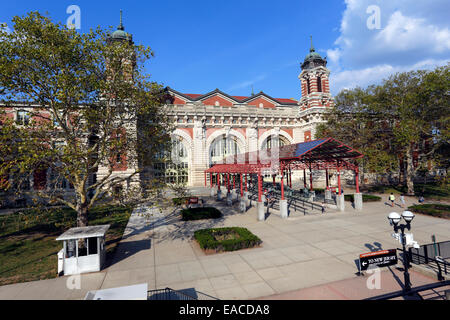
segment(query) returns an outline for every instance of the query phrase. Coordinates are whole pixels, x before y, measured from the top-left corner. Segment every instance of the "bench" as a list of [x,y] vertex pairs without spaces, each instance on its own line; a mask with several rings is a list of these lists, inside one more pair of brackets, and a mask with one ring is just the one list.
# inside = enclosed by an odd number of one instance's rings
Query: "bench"
[[204,200],[197,197],[191,197],[186,200],[186,204],[190,209],[191,205],[199,206],[198,205],[204,206]]

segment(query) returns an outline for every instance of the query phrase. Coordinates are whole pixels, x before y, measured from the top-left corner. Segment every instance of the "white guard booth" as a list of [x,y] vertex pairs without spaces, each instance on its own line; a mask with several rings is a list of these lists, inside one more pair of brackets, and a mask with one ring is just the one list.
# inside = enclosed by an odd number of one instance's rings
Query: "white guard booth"
[[[63,248],[58,254],[58,273],[63,272],[64,275],[70,275],[100,271],[104,263],[106,254],[105,243],[105,234],[111,225],[98,225],[96,226],[79,227],[69,229],[56,239],[58,241],[63,241]],[[84,246],[78,245],[84,241]]]

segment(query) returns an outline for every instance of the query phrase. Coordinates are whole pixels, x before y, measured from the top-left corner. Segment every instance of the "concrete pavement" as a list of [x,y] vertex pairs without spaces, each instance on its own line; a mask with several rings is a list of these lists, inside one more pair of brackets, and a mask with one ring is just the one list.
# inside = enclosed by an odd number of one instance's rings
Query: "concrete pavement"
[[[218,208],[225,214],[222,219],[182,222],[178,211],[169,210],[149,216],[147,208],[136,209],[131,217],[123,238],[110,264],[102,272],[80,275],[78,289],[68,289],[67,284],[68,279],[72,287],[77,287],[76,279],[64,277],[0,287],[0,299],[82,299],[89,290],[102,289],[148,282],[149,290],[167,287],[175,289],[192,289],[222,299],[251,299],[288,293],[297,290],[314,287],[349,279],[362,279],[355,275],[357,271],[357,260],[360,253],[400,247],[399,243],[391,237],[392,229],[385,216],[394,209],[383,203],[365,203],[363,211],[355,211],[347,201],[345,212],[335,212],[328,210],[325,214],[299,215],[293,214],[289,219],[282,219],[274,212],[263,222],[256,221],[256,211],[254,207],[243,214],[238,213],[238,207],[229,207],[210,198],[207,203]],[[239,226],[247,228],[263,240],[263,247],[210,255],[205,255],[192,238],[194,230],[224,226]],[[437,241],[450,240],[450,221],[421,215],[417,215],[412,224],[412,231],[419,244],[431,243],[431,234],[436,234]],[[360,294],[350,295],[352,299],[365,298],[366,291],[361,290]],[[407,198],[407,206],[416,200]],[[394,208],[400,213],[402,208]]]

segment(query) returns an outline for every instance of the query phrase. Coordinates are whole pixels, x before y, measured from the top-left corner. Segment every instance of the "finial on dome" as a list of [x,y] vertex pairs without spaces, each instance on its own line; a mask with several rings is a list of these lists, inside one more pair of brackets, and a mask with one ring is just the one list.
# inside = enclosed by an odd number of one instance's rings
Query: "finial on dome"
[[120,10],[120,24],[118,28],[120,30],[124,30],[123,21],[123,12],[124,11]]
[[315,50],[314,45],[313,47],[312,35],[310,35],[311,46],[310,51],[310,52],[314,52]]

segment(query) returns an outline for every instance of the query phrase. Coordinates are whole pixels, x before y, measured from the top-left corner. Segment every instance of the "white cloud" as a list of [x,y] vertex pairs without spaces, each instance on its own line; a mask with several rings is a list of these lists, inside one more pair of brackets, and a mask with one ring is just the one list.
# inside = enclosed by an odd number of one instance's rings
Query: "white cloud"
[[403,66],[395,66],[387,64],[378,65],[371,67],[361,69],[349,70],[344,70],[331,73],[330,78],[330,82],[334,88],[338,88],[338,90],[332,90],[335,94],[344,89],[348,89],[358,87],[366,87],[372,84],[377,84],[391,75],[398,72],[403,72],[411,70],[424,69],[431,69],[438,66],[442,66],[447,64],[449,60],[439,60],[427,59],[411,65]]
[[[334,43],[334,47],[327,50],[331,72],[331,88],[334,94],[338,93],[341,89],[353,87],[358,85],[363,87],[369,84],[376,83],[394,73],[418,68],[429,69],[445,64],[450,60],[450,33],[448,19],[450,4],[447,0],[417,0],[413,1],[405,0],[386,1],[380,0],[346,0],[346,9],[343,13],[340,29],[340,34]],[[374,5],[379,7],[380,17],[380,29],[369,29],[367,21],[373,13],[366,8]]]
[[386,27],[377,34],[374,39],[378,42],[381,48],[385,48],[389,47],[398,51],[419,50],[427,48],[432,52],[439,53],[450,49],[450,33],[449,28],[437,28],[439,27],[427,23],[426,19],[420,18],[406,17],[399,11],[395,11],[390,17]]
[[338,63],[340,58],[341,52],[339,48],[335,48],[337,49],[331,49],[327,50],[327,57],[330,61],[334,63]]

